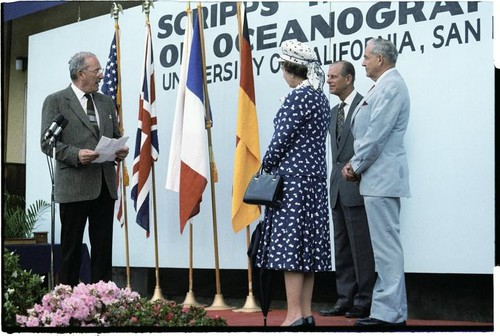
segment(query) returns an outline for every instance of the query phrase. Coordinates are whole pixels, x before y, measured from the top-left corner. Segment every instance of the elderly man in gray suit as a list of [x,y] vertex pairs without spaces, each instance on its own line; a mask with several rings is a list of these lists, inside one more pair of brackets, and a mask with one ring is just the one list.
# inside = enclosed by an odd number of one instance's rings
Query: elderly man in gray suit
[[81,259],[81,247],[87,219],[89,223],[89,238],[91,246],[91,283],[111,280],[112,266],[112,245],[114,204],[117,197],[115,162],[123,160],[128,154],[129,148],[125,147],[117,151],[115,161],[93,163],[100,155],[94,150],[101,137],[117,138],[121,137],[117,119],[116,108],[111,98],[97,92],[104,73],[96,56],[89,52],[79,52],[69,60],[69,71],[72,82],[67,88],[47,96],[42,107],[41,138],[41,149],[47,155],[52,156],[52,142],[43,135],[57,116],[62,115],[68,122],[67,126],[60,135],[60,139],[56,142],[55,157],[56,161],[55,172],[55,202],[59,203],[61,226],[61,260],[60,279],[61,283],[73,286],[78,284]]
[[343,179],[341,171],[344,166],[354,155],[353,144],[354,139],[351,130],[351,120],[352,114],[363,97],[354,89],[355,75],[355,69],[351,62],[344,61],[338,61],[330,65],[328,72],[329,91],[340,99],[341,103],[332,108],[331,113],[330,134],[332,158],[333,162],[330,183],[330,205],[332,209],[334,232],[335,266],[337,301],[333,307],[318,311],[321,316],[344,316],[348,318],[359,318],[368,317],[370,310],[373,287],[375,280],[374,260],[363,196],[360,194],[358,184],[352,183]]
[[376,82],[355,110],[352,117],[352,130],[354,138],[354,155],[341,171],[347,180],[359,182],[360,192],[364,197],[374,254],[377,277],[373,292],[370,316],[356,321],[355,326],[398,326],[405,325],[408,316],[404,268],[404,258],[400,235],[400,197],[410,197],[408,164],[404,143],[404,136],[409,121],[410,101],[408,90],[402,77],[395,68],[398,52],[393,43],[380,37],[368,41],[365,50],[363,63],[367,76]]

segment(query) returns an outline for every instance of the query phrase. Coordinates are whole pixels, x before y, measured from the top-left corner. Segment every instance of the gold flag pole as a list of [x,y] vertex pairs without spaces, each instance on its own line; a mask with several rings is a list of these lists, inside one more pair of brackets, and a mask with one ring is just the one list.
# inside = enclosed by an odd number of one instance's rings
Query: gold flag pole
[[[162,294],[162,291],[160,286],[159,265],[158,241],[157,222],[156,190],[155,175],[154,161],[152,164],[152,188],[153,218],[154,240],[155,266],[155,270],[156,284],[153,296],[150,301],[153,302],[159,300],[166,301]],[[149,30],[150,26],[149,16],[151,7],[153,7],[153,2],[149,0],[145,0],[142,7],[144,13],[146,17],[146,25]]]
[[233,308],[225,304],[221,291],[218,249],[217,226],[216,210],[215,191],[215,182],[217,182],[217,175],[213,152],[211,132],[212,122],[210,115],[209,105],[209,100],[207,87],[206,68],[205,50],[203,32],[203,23],[201,2],[197,3],[200,37],[202,61],[202,67],[203,81],[205,96],[205,102],[204,102],[206,117],[206,126],[208,142],[209,158],[210,168],[211,186],[212,208],[213,228],[214,246],[216,285],[216,293],[212,305],[205,309],[212,310],[224,310],[231,309]]
[[[251,267],[249,258],[247,258],[248,282],[248,289],[249,291],[245,302],[243,307],[232,311],[236,312],[260,312],[261,310],[259,306],[253,293],[253,283]],[[241,4],[239,1],[237,4],[238,36],[239,36],[240,53],[241,53],[242,47],[242,27],[241,8]],[[250,225],[246,225],[246,233],[247,249],[250,244]]]
[[[115,39],[116,43],[117,67],[118,72],[117,77],[118,82],[117,87],[116,98],[120,132],[123,137],[124,134],[123,119],[121,95],[121,62],[120,47],[119,24],[119,13],[123,13],[122,5],[113,2],[111,10],[111,15],[114,19],[115,25]],[[123,208],[124,223],[123,221],[125,240],[126,266],[126,287],[131,289],[130,278],[130,267],[129,248],[128,225],[128,218],[126,196],[126,188],[129,184],[127,167],[124,160],[120,162],[121,166],[122,180],[121,189],[122,195],[121,200]]]
[[150,301],[153,302],[159,300],[166,301],[162,294],[162,291],[160,286],[159,263],[158,243],[157,220],[156,193],[155,180],[155,176],[154,161],[152,164],[152,176],[153,202],[154,236],[155,270],[156,284],[153,296]]
[[[193,290],[193,249],[194,246],[193,241],[193,225],[191,219],[189,221],[189,269],[188,284],[189,288],[184,301],[181,305],[185,307],[194,306],[198,307],[203,305],[197,302]],[[186,12],[189,18],[191,16],[191,12],[190,1],[187,4]],[[186,34],[190,34],[191,27],[187,25],[186,30]],[[186,62],[187,60],[182,59],[182,62]],[[191,22],[190,18],[187,22]],[[185,49],[189,46],[184,46]]]
[[[128,186],[128,175],[127,168],[124,161],[122,161],[123,184],[122,189],[123,212],[124,216],[124,227],[125,237],[126,259],[126,288],[132,289],[131,285],[130,276],[131,278],[130,271],[130,265],[129,248],[128,225],[127,203],[126,200],[127,195],[126,192],[126,186]],[[127,181],[125,185],[125,180]]]
[[[261,310],[260,306],[259,306],[253,293],[253,282],[250,261],[249,257],[247,262],[248,274],[248,284],[249,292],[246,299],[244,306],[241,308],[233,310],[235,312],[260,312]],[[250,228],[248,225],[246,228],[246,234],[247,246],[251,245],[250,244]]]
[[194,306],[200,307],[198,306],[203,306],[203,305],[197,302],[193,291],[193,227],[192,222],[193,221],[189,220],[189,290],[183,303],[181,304],[185,307]]

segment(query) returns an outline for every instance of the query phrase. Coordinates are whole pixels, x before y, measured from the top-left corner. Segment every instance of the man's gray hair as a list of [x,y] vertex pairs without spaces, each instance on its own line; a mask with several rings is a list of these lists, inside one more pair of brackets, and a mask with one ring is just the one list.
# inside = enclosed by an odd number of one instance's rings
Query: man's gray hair
[[378,37],[379,38],[374,38],[369,41],[373,46],[372,54],[377,55],[381,55],[385,58],[390,62],[395,65],[397,61],[398,55],[399,54],[396,47],[391,41]]
[[74,81],[77,77],[77,73],[79,70],[83,70],[87,68],[86,59],[92,57],[96,57],[94,53],[88,52],[79,52],[72,56],[71,58],[68,63],[69,63],[69,67],[70,77]]

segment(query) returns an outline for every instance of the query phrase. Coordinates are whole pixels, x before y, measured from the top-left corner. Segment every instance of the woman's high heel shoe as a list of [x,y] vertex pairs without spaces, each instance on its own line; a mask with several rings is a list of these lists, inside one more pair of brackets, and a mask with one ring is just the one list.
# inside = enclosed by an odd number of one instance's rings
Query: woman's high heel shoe
[[316,326],[314,317],[312,316],[313,315],[309,316],[305,318],[303,318],[304,322],[304,324],[305,326],[314,327]]
[[303,326],[305,325],[305,319],[301,317],[302,318],[300,318],[288,326],[292,327],[296,327]]

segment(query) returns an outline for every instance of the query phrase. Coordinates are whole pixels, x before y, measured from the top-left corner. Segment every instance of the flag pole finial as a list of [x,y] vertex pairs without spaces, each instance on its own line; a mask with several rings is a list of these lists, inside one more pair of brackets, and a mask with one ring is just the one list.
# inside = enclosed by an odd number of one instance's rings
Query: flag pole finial
[[149,24],[149,16],[151,8],[154,8],[153,3],[153,1],[147,0],[145,0],[142,6],[142,9],[146,16],[146,24]]
[[113,2],[111,9],[111,16],[116,20],[114,21],[118,21],[119,17],[119,13],[122,13],[123,15],[123,9],[121,4],[117,4],[116,2]]

